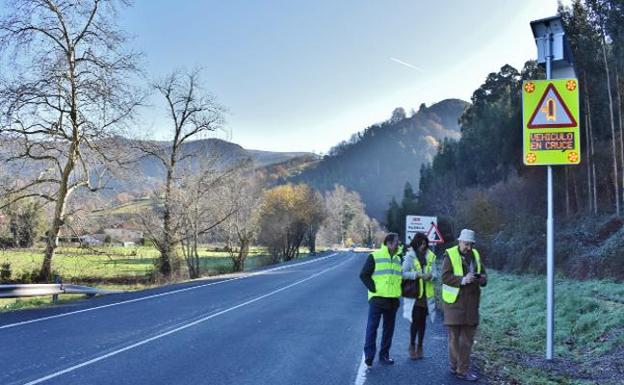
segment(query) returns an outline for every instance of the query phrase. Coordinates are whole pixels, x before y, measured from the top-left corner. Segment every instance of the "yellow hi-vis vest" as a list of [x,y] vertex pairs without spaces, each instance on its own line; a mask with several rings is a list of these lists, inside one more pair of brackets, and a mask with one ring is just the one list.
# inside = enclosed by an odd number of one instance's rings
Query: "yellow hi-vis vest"
[[[453,275],[460,277],[464,276],[463,268],[458,246],[453,247],[446,250],[449,257],[453,270]],[[442,286],[442,297],[445,303],[454,303],[457,299],[461,287],[452,286],[444,284]],[[472,249],[475,258],[476,264],[476,273],[481,273],[481,262],[479,253],[476,249]]]
[[372,253],[375,263],[375,269],[372,275],[372,279],[375,284],[376,293],[368,292],[368,299],[375,297],[398,298],[401,296],[402,269],[400,256],[396,254],[391,256],[385,243],[380,249]]
[[[418,279],[419,285],[419,297],[417,298],[422,298],[424,292],[427,298],[432,298],[434,295],[434,284],[432,280],[424,282],[422,278]],[[432,269],[436,259],[436,255],[430,250],[427,250],[426,259],[425,274],[431,274]],[[422,268],[419,260],[414,250],[415,257],[413,260],[414,271],[421,272]],[[424,290],[422,289],[424,285]]]

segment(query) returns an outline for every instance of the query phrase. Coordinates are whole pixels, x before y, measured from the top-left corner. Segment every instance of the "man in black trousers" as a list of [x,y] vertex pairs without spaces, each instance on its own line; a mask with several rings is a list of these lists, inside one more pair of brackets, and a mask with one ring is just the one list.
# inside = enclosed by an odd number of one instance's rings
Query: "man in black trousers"
[[381,319],[383,316],[383,328],[379,360],[381,364],[390,365],[394,364],[394,360],[388,355],[391,346],[397,310],[400,304],[402,272],[401,258],[399,254],[399,236],[395,233],[390,233],[386,235],[380,249],[372,253],[368,256],[360,274],[360,278],[368,290],[369,310],[364,350],[365,356],[365,364],[370,368],[376,353],[376,343],[377,331]]

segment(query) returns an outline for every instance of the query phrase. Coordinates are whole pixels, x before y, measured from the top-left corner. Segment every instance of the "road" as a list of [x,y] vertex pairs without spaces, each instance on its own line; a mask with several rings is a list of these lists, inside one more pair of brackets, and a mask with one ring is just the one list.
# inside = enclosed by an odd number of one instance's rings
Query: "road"
[[134,293],[117,294],[50,308],[0,314],[1,363],[0,384],[118,384],[273,384],[277,385],[308,384],[446,384],[460,383],[446,372],[446,349],[445,332],[441,324],[430,324],[426,342],[426,359],[415,363],[407,359],[408,321],[398,318],[392,354],[398,363],[391,367],[376,366],[365,372],[362,363],[362,350],[367,311],[366,292],[358,277],[365,255],[349,252],[339,252],[235,277],[197,281]]

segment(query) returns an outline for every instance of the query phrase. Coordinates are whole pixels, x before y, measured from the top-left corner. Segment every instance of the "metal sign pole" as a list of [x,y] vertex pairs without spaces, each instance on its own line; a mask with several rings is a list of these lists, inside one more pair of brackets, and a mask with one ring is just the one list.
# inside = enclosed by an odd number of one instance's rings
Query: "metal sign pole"
[[[553,173],[552,166],[549,165],[547,169],[547,197],[548,201],[547,218],[547,299],[546,330],[546,360],[553,360],[554,324],[554,234],[553,211]],[[551,79],[552,52],[553,34],[549,32],[546,45],[546,75],[547,81]]]
[[[544,63],[546,68],[546,80],[524,81],[523,86],[523,109],[524,141],[523,160],[526,166],[547,166],[547,240],[546,315],[546,360],[552,360],[554,353],[555,310],[554,263],[554,220],[553,165],[571,165],[580,163],[579,120],[578,91],[578,80],[575,73],[571,48],[566,38],[563,22],[559,15],[547,18],[531,21],[531,28],[538,50],[538,64]],[[539,139],[542,135],[552,133],[549,129],[568,128],[573,132],[566,132],[566,141],[552,141],[548,143]],[[557,114],[557,109],[563,112]],[[534,131],[529,129],[541,129]]]

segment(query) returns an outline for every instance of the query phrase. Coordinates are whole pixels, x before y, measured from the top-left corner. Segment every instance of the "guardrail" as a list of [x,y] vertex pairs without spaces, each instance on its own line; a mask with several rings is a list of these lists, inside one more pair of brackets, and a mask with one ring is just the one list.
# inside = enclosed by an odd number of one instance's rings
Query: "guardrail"
[[0,298],[13,298],[51,295],[56,296],[60,294],[84,294],[90,296],[118,293],[118,291],[103,290],[91,287],[68,284],[9,284],[7,285],[0,285]]

